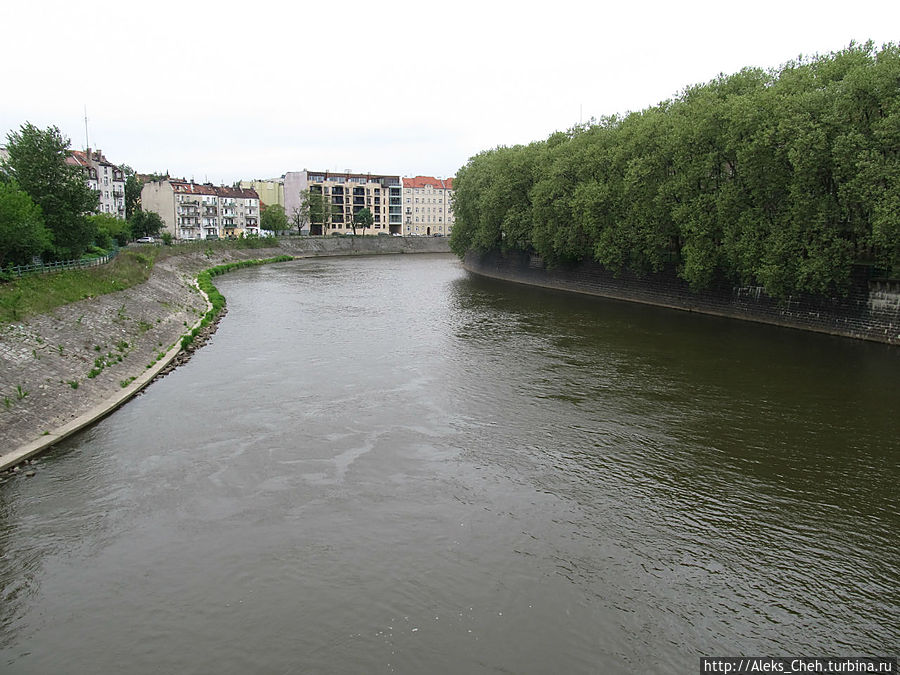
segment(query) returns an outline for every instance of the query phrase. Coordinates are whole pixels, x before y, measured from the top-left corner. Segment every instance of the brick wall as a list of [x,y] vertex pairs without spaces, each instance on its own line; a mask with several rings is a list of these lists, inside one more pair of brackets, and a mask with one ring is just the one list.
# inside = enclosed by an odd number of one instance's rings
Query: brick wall
[[862,267],[854,268],[851,288],[846,296],[825,297],[798,295],[780,301],[766,295],[760,287],[737,287],[722,281],[709,290],[694,292],[671,270],[642,278],[626,272],[617,277],[596,263],[590,262],[547,269],[539,255],[491,252],[484,254],[469,253],[464,259],[464,267],[471,272],[485,276],[534,285],[678,309],[759,322],[893,344],[900,344],[900,280],[870,280],[870,269]]

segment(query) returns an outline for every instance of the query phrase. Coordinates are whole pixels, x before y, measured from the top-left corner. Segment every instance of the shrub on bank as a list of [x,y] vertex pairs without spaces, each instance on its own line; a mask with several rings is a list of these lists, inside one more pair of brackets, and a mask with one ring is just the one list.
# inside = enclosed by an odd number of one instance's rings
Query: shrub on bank
[[231,262],[209,268],[199,273],[197,277],[197,285],[207,296],[212,306],[203,317],[199,325],[182,337],[181,346],[183,350],[191,345],[200,331],[216,319],[225,305],[225,299],[212,282],[212,277],[240,268],[293,260],[293,256],[283,255],[265,259],[248,260]]

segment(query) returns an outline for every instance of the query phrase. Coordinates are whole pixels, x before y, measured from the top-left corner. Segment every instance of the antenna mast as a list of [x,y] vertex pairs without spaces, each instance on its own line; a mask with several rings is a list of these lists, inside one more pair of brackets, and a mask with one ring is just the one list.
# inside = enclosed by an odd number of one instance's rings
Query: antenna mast
[[85,152],[88,152],[90,148],[89,142],[88,131],[88,120],[86,108],[86,104],[84,108],[84,113],[85,133],[86,145]]

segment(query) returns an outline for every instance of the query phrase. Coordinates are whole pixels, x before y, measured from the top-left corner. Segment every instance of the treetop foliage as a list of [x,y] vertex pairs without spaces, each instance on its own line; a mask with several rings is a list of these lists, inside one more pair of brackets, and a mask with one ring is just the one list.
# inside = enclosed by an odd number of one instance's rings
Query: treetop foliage
[[7,141],[8,159],[4,162],[3,171],[7,178],[15,181],[18,185],[41,209],[44,224],[52,235],[53,253],[60,258],[77,258],[92,244],[96,231],[86,216],[97,208],[98,195],[86,185],[81,169],[66,163],[70,142],[55,126],[42,130],[29,123],[24,123],[19,131],[8,133]]
[[684,89],[678,96],[642,111],[604,118],[528,145],[495,148],[473,156],[456,175],[451,247],[458,255],[497,248],[538,253],[551,264],[594,258],[610,270],[649,273],[671,266],[695,288],[705,288],[718,278],[765,287],[771,295],[784,296],[794,292],[830,293],[844,289],[854,262],[866,262],[894,274],[900,272],[900,49],[891,43],[878,50],[868,43],[823,56],[798,59],[772,71],[750,68]]
[[261,216],[260,225],[263,230],[271,231],[275,234],[287,230],[289,226],[288,220],[283,207],[278,204],[271,204],[266,207]]

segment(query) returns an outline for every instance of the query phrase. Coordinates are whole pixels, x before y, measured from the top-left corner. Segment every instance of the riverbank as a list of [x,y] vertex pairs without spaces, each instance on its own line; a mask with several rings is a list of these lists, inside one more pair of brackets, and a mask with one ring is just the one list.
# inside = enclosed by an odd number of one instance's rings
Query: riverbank
[[446,238],[358,237],[308,238],[290,237],[279,240],[277,246],[260,249],[213,247],[166,250],[158,259],[147,282],[132,288],[72,303],[14,323],[0,325],[0,471],[17,464],[107,414],[133,396],[175,361],[182,362],[180,338],[198,324],[208,309],[207,300],[193,284],[198,273],[204,269],[231,262],[288,255],[297,258],[307,257],[449,252]]
[[627,272],[614,274],[593,261],[548,268],[540,256],[521,253],[492,251],[482,254],[468,252],[463,265],[471,273],[513,282],[705,314],[896,345],[900,343],[900,280],[871,280],[869,268],[855,268],[847,295],[830,297],[798,295],[779,300],[766,295],[761,287],[737,287],[724,281],[708,289],[695,292],[671,270],[641,277]]

